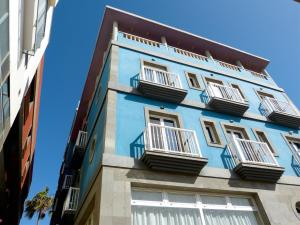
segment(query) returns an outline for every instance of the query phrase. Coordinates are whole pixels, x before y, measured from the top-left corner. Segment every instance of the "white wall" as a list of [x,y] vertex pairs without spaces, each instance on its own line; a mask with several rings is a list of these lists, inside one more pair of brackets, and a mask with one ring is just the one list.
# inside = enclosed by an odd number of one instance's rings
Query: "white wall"
[[[28,60],[27,69],[25,66],[25,54],[22,54],[22,58],[18,68],[18,43],[19,45],[18,36],[18,26],[19,0],[9,0],[9,23],[10,47],[10,125],[12,125],[15,119],[20,107],[23,98],[35,74],[35,72],[39,64],[47,46],[49,41],[50,32],[51,28],[52,18],[54,8],[50,6],[48,9],[47,14],[45,33],[45,37],[42,41],[40,48],[36,50],[34,56],[29,56]],[[27,0],[23,0],[26,6]],[[36,14],[36,9],[32,11]]]

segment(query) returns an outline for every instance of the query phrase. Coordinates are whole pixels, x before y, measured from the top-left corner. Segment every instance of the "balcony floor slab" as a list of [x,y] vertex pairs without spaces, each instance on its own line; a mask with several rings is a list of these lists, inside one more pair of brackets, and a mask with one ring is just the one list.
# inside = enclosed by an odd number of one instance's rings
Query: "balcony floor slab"
[[282,112],[276,112],[274,111],[267,117],[271,120],[281,125],[282,125],[294,128],[299,128],[300,126],[300,116],[293,115]]
[[139,80],[138,90],[145,95],[149,97],[161,100],[163,100],[178,103],[182,101],[185,97],[187,95],[187,91],[183,89],[172,87],[161,85],[146,81],[141,80],[140,82]]
[[221,98],[213,97],[212,97],[208,103],[209,106],[217,111],[229,114],[241,116],[248,110],[249,106],[249,104],[247,103],[242,103]]
[[282,175],[284,171],[284,168],[279,166],[265,165],[260,164],[248,163],[242,162],[244,163],[239,163],[235,168],[234,170],[241,178],[246,180],[261,181],[274,183],[279,180],[279,179]]
[[171,172],[183,173],[195,175],[198,175],[204,166],[207,164],[208,160],[207,158],[184,155],[173,154],[171,153],[158,152],[146,150],[143,155],[141,159],[148,167],[154,170],[157,170]]

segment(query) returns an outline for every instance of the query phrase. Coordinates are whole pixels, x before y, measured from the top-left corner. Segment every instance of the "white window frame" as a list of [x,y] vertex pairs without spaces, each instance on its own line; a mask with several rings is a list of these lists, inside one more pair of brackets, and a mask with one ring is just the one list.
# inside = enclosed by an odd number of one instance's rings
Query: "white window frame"
[[[262,218],[256,205],[255,200],[251,196],[237,195],[232,194],[230,195],[223,194],[207,193],[198,193],[181,191],[177,191],[157,190],[153,189],[133,188],[132,191],[154,192],[158,193],[162,193],[162,201],[157,201],[135,200],[131,199],[131,206],[143,206],[171,208],[180,208],[199,209],[200,218],[201,218],[202,225],[206,225],[203,211],[204,209],[223,210],[237,211],[241,212],[242,211],[255,212],[256,219],[259,225],[264,225]],[[168,199],[168,194],[195,195],[196,203],[184,203],[170,202]],[[216,196],[224,197],[226,201],[226,205],[220,205],[206,204],[202,203],[201,196],[207,196],[218,197]],[[239,198],[248,199],[252,206],[233,206],[230,200],[231,197]]]

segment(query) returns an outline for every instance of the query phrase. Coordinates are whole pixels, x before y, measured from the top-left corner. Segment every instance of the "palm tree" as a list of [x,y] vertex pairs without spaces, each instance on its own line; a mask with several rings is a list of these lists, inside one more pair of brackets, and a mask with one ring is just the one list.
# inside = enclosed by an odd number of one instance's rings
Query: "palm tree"
[[49,188],[47,187],[42,191],[36,194],[32,199],[33,200],[27,200],[25,204],[26,204],[25,212],[27,217],[31,219],[34,215],[36,213],[38,214],[37,225],[39,225],[40,220],[44,218],[48,210],[49,211],[51,209],[53,201],[53,198],[49,196],[48,195]]

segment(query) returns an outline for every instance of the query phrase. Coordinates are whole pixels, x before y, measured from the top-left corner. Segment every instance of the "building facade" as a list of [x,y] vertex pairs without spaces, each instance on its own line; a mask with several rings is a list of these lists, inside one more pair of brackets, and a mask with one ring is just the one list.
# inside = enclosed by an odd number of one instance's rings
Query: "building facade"
[[106,7],[92,61],[78,109],[75,114],[61,167],[51,224],[104,225],[211,225],[219,224],[230,225],[287,225],[295,225],[300,223],[300,166],[300,134],[299,130],[300,116],[298,109],[288,97],[282,88],[278,87],[266,70],[269,61],[265,59],[178,29],[111,7]]
[[38,118],[44,59],[44,54],[49,41],[53,10],[57,2],[44,0],[15,1],[3,0],[0,4],[0,224],[18,224],[23,211],[23,204],[28,194],[32,175]]

